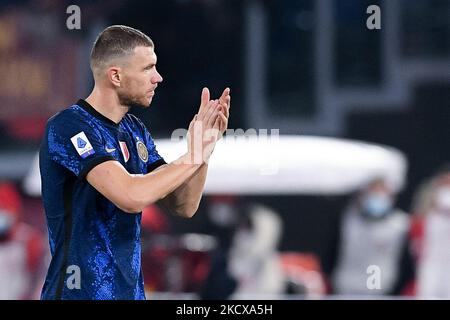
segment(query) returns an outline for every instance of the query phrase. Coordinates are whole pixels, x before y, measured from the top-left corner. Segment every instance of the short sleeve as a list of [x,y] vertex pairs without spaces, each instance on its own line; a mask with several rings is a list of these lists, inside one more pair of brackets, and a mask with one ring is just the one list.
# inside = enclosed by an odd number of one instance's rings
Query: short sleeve
[[106,152],[104,140],[98,130],[85,121],[79,116],[75,114],[64,115],[60,114],[60,116],[49,121],[47,128],[47,138],[49,157],[55,162],[74,173],[79,179],[84,179],[91,169],[103,162],[109,160],[115,160],[113,156]]

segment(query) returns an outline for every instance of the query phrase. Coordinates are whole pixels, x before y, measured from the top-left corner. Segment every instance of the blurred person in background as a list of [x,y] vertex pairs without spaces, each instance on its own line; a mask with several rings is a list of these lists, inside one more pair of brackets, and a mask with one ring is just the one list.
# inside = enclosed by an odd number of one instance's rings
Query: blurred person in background
[[450,299],[450,185],[450,167],[446,167],[429,179],[416,193],[413,206],[414,219],[411,230],[411,240],[413,244],[417,266],[417,274],[415,290],[416,295],[420,298],[437,298]]
[[278,246],[281,238],[282,229],[282,222],[278,213],[263,205],[259,204],[247,204],[242,221],[238,226],[233,238],[229,259],[230,261],[230,272],[237,281],[237,287],[233,296],[245,295],[250,299],[252,295],[261,296],[278,295],[284,293],[286,285],[278,250]]
[[142,266],[144,281],[144,286],[146,295],[156,291],[167,291],[167,283],[166,270],[168,261],[173,250],[173,238],[170,234],[168,218],[156,205],[151,205],[144,208],[141,222],[142,230],[141,234],[142,244]]
[[208,232],[215,237],[217,244],[216,248],[211,252],[211,264],[207,276],[199,294],[202,299],[228,299],[236,289],[237,285],[237,279],[230,273],[229,260],[229,256],[234,235],[241,218],[241,206],[238,197],[229,195],[217,195],[208,198],[207,216],[208,224]]
[[202,299],[227,299],[247,295],[270,295],[283,293],[286,285],[280,260],[278,254],[278,246],[282,229],[282,221],[276,212],[260,204],[248,203],[236,196],[228,195],[218,195],[210,198],[208,210],[208,217],[212,225],[210,229],[217,240],[218,245],[212,254],[210,271],[204,285],[201,295]]
[[[337,263],[331,277],[331,290],[333,294],[344,295],[400,295],[408,282],[413,277],[411,267],[413,265],[408,237],[408,232],[410,225],[410,220],[408,214],[395,207],[396,194],[383,179],[374,179],[358,191],[343,214],[340,229],[338,245]],[[369,288],[368,280],[371,275],[369,266],[375,266],[380,271],[379,286]]]
[[215,246],[215,239],[208,235],[190,232],[188,233],[176,234],[171,227],[171,221],[167,213],[162,210],[156,205],[150,205],[143,210],[141,225],[142,225],[142,267],[146,294],[147,298],[163,293],[175,294],[186,293],[195,293],[200,289],[209,270],[210,265],[210,252]]
[[42,263],[43,265],[44,249],[43,237],[38,230],[20,220],[21,219],[22,201],[18,192],[13,184],[2,182],[0,185],[0,300],[39,299],[38,287],[40,289],[43,274]]

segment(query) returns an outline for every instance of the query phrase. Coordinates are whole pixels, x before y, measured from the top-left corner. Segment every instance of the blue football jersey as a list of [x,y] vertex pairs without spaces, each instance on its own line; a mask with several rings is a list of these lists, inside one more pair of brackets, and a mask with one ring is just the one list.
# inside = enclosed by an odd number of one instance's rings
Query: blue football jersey
[[40,169],[42,185],[42,194],[48,227],[49,243],[52,257],[41,295],[41,299],[145,299],[141,262],[140,230],[141,214],[132,214],[124,212],[101,194],[86,181],[86,176],[90,170],[100,163],[111,160],[120,162],[130,174],[145,174],[166,163],[156,150],[152,137],[141,121],[133,115],[127,113],[118,125],[98,112],[84,100],[79,100],[76,104],[58,113],[47,121],[46,131],[40,148]]

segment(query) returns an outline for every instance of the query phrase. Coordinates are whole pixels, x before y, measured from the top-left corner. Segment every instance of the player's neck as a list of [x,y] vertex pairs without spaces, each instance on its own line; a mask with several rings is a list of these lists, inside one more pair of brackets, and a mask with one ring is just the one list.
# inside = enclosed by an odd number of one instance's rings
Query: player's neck
[[116,123],[119,123],[121,120],[129,110],[129,107],[121,105],[118,98],[116,94],[106,94],[102,92],[98,88],[94,88],[90,95],[85,99],[95,110],[107,118],[111,120]]

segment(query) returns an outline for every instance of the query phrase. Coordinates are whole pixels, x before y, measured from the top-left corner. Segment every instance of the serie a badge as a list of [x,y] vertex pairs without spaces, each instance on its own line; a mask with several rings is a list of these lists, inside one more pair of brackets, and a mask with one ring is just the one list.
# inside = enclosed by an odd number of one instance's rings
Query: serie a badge
[[137,144],[136,144],[139,157],[142,161],[147,162],[148,158],[148,151],[145,145],[142,141],[137,141]]

